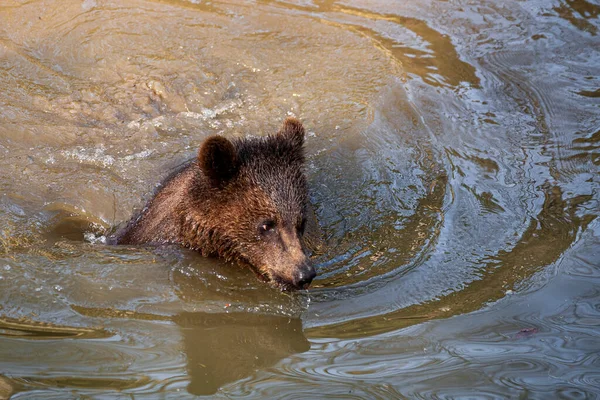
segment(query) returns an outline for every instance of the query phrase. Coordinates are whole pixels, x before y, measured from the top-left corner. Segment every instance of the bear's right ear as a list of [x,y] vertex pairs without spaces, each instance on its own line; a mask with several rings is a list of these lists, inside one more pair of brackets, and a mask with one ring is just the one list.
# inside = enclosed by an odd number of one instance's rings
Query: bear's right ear
[[305,131],[303,126],[301,122],[297,119],[292,117],[288,117],[284,122],[277,135],[283,136],[292,142],[296,147],[302,148],[304,141]]
[[237,174],[238,166],[237,154],[232,142],[222,136],[212,136],[207,138],[200,148],[198,154],[198,159],[199,165],[204,174],[209,180],[212,186],[217,187],[223,187]]

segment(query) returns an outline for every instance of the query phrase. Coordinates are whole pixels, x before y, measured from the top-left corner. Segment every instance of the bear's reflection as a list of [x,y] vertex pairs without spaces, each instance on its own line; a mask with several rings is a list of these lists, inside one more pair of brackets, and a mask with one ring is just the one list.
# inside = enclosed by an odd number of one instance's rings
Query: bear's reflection
[[206,395],[215,393],[221,386],[248,376],[257,370],[272,366],[280,360],[293,354],[307,351],[311,346],[303,334],[301,320],[297,318],[269,315],[261,315],[243,312],[221,314],[184,312],[174,317],[174,321],[180,326],[188,362],[187,367],[191,381],[188,387],[190,393],[196,395]]

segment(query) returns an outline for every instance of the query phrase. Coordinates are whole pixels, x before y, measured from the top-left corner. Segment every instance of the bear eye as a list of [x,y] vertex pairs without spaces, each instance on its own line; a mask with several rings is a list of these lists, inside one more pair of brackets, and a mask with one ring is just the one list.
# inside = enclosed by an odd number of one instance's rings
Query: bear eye
[[276,226],[275,221],[271,220],[264,220],[266,221],[262,221],[259,225],[259,232],[262,234],[266,234],[266,233],[274,231]]

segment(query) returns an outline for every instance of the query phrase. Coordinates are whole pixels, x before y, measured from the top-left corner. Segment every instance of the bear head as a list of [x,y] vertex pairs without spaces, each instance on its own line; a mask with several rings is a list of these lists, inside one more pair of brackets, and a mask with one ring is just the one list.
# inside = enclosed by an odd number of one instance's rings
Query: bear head
[[230,140],[220,136],[208,137],[200,148],[196,162],[198,167],[197,182],[191,186],[190,198],[194,199],[186,213],[187,245],[207,255],[215,255],[250,266],[261,278],[274,284],[282,289],[295,289],[308,288],[316,273],[307,256],[303,238],[307,223],[308,188],[304,170],[304,129],[301,123],[293,118],[287,118],[278,133],[266,137]]

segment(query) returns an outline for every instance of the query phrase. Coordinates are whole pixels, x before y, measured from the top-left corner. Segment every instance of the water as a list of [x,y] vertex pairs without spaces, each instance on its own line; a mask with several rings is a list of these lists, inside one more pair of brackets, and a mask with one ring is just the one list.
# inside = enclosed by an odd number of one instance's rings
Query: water
[[[595,398],[600,396],[600,224],[599,220],[600,112],[599,4],[586,0],[526,1],[261,1],[257,3],[188,1],[8,1],[0,5],[0,338],[0,398],[184,398],[199,395],[244,398]],[[283,294],[258,281],[251,272],[177,248],[114,247],[103,244],[103,234],[142,206],[162,177],[194,155],[204,136],[217,133],[233,136],[263,135],[275,131],[287,114],[305,122],[311,200],[324,233],[326,247],[314,258],[320,275],[309,292]]]

